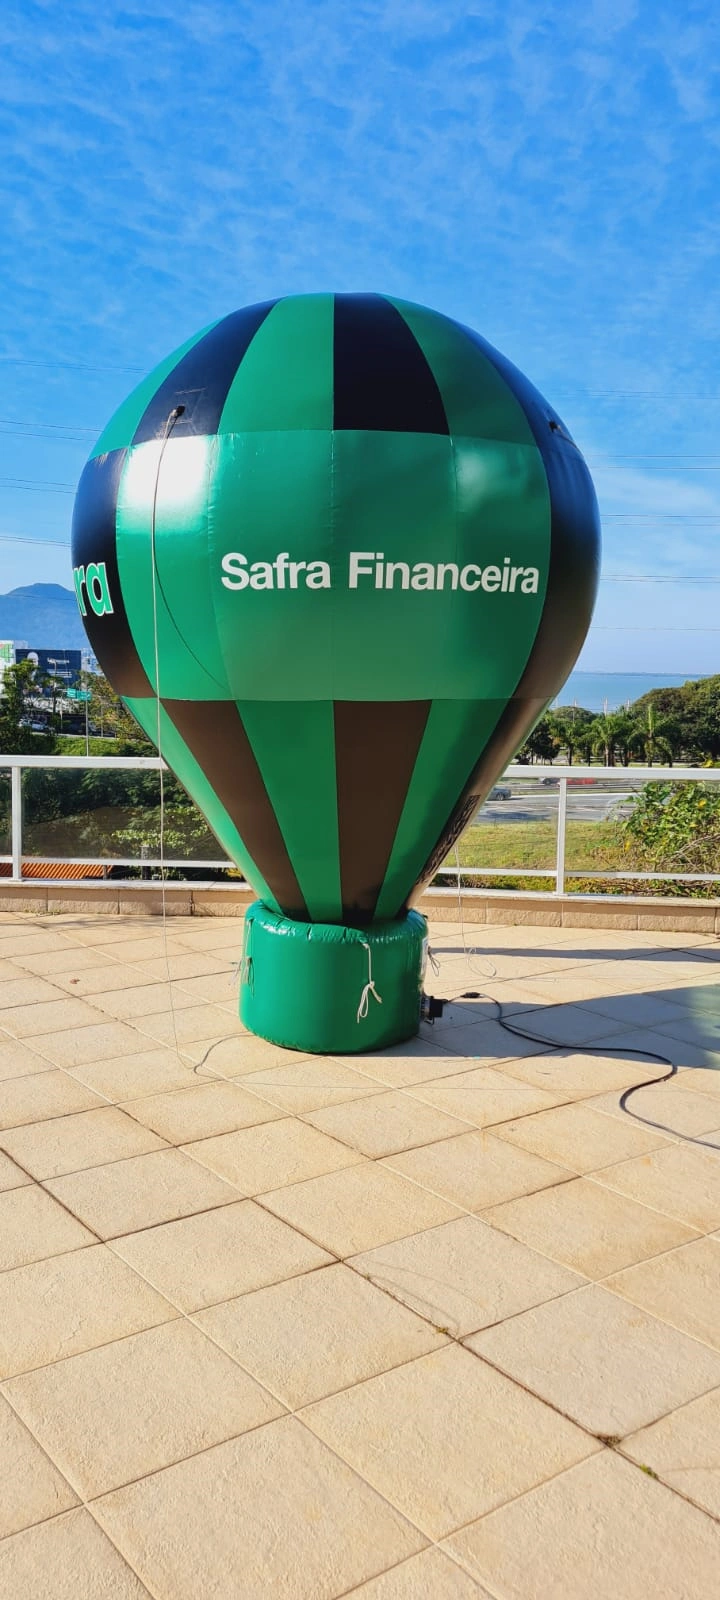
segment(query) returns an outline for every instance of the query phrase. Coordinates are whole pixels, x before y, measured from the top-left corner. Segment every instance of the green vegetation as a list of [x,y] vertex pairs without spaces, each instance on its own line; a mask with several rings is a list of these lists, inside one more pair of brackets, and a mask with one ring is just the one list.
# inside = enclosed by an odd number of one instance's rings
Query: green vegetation
[[[719,676],[673,688],[653,690],[624,711],[597,715],[579,707],[562,707],[542,717],[516,759],[524,763],[555,760],[609,765],[690,763],[711,765],[720,762],[720,680]],[[27,853],[95,857],[155,857],[159,854],[160,774],[141,770],[54,770],[37,768],[26,771],[23,780],[24,845]],[[569,872],[720,873],[720,784],[652,782],[644,785],[627,814],[596,821],[567,821],[566,866]],[[555,869],[556,823],[551,819],[526,822],[486,822],[469,828],[459,842],[459,866],[497,868],[497,875],[480,880],[487,887],[548,889],[548,879],[533,874]],[[85,755],[85,734],[62,735],[58,697],[46,693],[30,661],[6,669],[0,701],[0,753]],[[154,748],[102,675],[84,674],[83,684],[89,691],[87,745],[92,755],[152,755]],[[222,852],[200,814],[180,784],[169,774],[165,779],[165,848],[168,858],[214,859]],[[625,893],[641,887],[629,880],[568,879],[568,889]],[[657,880],[642,884],[642,893],[713,895],[714,884],[672,884]],[[7,840],[9,825],[9,780],[0,773],[0,836]],[[516,878],[502,874],[509,867],[527,870],[527,876]],[[39,731],[41,717],[54,725]],[[454,851],[446,864],[456,865]]]
[[548,762],[558,758],[571,765],[575,762],[626,766],[633,762],[643,765],[673,765],[677,760],[692,765],[700,765],[720,759],[720,675],[686,683],[682,687],[654,689],[624,709],[596,714],[576,706],[559,707],[542,716],[516,758],[520,762]]

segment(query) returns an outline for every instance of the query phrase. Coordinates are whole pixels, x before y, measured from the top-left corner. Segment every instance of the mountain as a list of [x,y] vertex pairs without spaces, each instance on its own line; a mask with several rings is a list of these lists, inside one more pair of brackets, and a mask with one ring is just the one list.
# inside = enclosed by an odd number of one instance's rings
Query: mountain
[[74,592],[56,584],[35,583],[0,594],[0,640],[25,641],[31,649],[89,649],[88,642],[80,617]]

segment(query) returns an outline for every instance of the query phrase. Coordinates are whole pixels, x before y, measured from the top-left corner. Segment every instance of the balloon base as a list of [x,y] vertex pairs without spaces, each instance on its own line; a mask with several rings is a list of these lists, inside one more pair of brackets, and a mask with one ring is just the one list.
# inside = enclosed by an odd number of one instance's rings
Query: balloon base
[[246,914],[239,1003],[240,1018],[250,1031],[274,1043],[308,1053],[346,1054],[377,1050],[408,1039],[418,1032],[427,945],[427,922],[417,911],[410,911],[400,918],[359,929],[347,926],[294,921],[269,909],[261,902],[253,902]]

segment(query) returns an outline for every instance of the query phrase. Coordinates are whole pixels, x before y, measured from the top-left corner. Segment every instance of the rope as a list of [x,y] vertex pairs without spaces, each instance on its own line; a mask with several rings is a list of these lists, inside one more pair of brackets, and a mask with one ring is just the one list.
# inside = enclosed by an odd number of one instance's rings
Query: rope
[[367,950],[368,960],[368,980],[363,988],[357,1012],[357,1019],[358,1024],[368,1016],[370,994],[381,1005],[383,1000],[376,990],[372,974],[372,961],[370,945],[362,939],[362,946]]

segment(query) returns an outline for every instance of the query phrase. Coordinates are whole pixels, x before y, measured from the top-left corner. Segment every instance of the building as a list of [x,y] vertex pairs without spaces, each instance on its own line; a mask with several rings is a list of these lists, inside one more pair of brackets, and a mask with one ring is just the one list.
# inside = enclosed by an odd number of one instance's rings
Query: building
[[81,650],[56,648],[15,648],[14,655],[15,661],[30,660],[36,665],[40,676],[56,680],[59,689],[66,689],[79,686],[82,664]]

